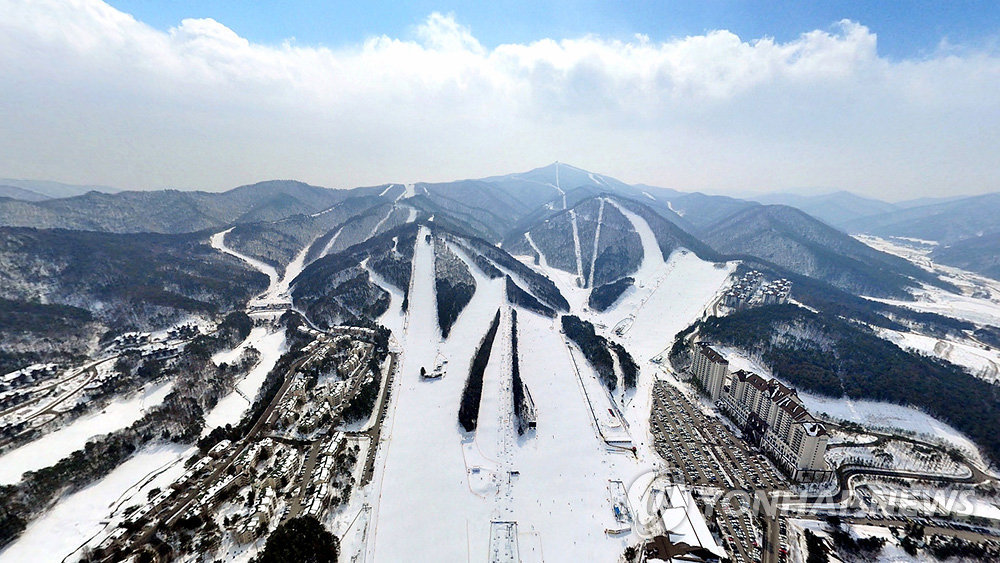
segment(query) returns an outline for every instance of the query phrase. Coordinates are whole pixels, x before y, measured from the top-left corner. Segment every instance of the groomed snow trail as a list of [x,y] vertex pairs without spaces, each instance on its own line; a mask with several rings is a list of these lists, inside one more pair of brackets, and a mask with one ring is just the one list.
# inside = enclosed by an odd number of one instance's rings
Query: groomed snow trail
[[577,276],[579,280],[583,281],[582,257],[580,240],[579,236],[577,218],[575,211],[572,208],[569,212],[571,218],[573,239],[577,269]]
[[[647,469],[645,463],[619,451],[610,450],[593,428],[593,415],[582,392],[556,321],[519,309],[518,316],[519,348],[522,378],[537,406],[537,428],[532,435],[518,438],[514,462],[519,475],[513,478],[512,492],[513,518],[518,524],[520,554],[524,561],[558,560],[563,561],[616,561],[628,542],[635,542],[634,536],[613,537],[605,534],[606,529],[615,527],[611,504],[608,499],[608,480],[619,480],[627,484]],[[582,360],[579,366],[584,377],[596,378],[589,364]]]
[[142,417],[146,410],[161,404],[173,388],[173,382],[165,382],[152,385],[137,393],[116,399],[99,412],[78,418],[62,428],[49,433],[40,438],[15,449],[11,450],[0,456],[0,485],[13,484],[19,482],[23,473],[48,467],[74,452],[84,447],[90,438],[119,430],[128,426]]
[[525,238],[529,244],[537,254],[539,258],[539,266],[547,271],[549,268],[547,260],[544,254],[540,249],[535,243],[532,238],[529,232],[525,232]]
[[315,239],[304,246],[297,254],[291,263],[286,267],[285,271],[280,280],[269,293],[275,297],[288,297],[291,282],[301,273],[305,266],[305,260],[309,250]]
[[601,230],[603,222],[603,217],[606,200],[603,197],[600,201],[599,212],[595,231],[592,256],[590,263],[589,278],[587,281],[587,287],[593,288],[594,284],[594,272],[598,255]]
[[324,256],[328,255],[336,241],[339,237],[344,227],[340,227],[334,234],[325,246],[320,256]]
[[205,416],[205,426],[201,435],[207,435],[212,429],[229,424],[236,424],[250,407],[266,377],[286,349],[286,337],[284,329],[270,331],[265,327],[254,327],[244,342],[237,349],[242,349],[250,345],[260,352],[260,360],[236,385],[234,390],[220,399],[216,405]]
[[269,277],[269,287],[261,296],[269,296],[279,281],[279,277],[275,268],[265,263],[235,251],[225,245],[225,236],[236,227],[232,227],[224,231],[215,234],[210,237],[210,243],[213,248],[242,260]]
[[376,236],[379,230],[382,226],[391,216],[395,210],[395,205],[389,209],[389,210],[385,217],[382,218],[373,228],[368,238],[369,239]]
[[[428,230],[421,227],[416,242],[407,325],[399,340],[404,351],[400,358],[394,399],[382,431],[388,435],[382,447],[386,448],[382,472],[373,481],[372,502],[372,528],[369,533],[367,561],[467,560],[470,553],[484,553],[487,548],[492,503],[472,492],[466,467],[466,452],[457,418],[458,407],[472,356],[502,300],[503,280],[481,283],[478,270],[473,270],[477,283],[476,293],[453,327],[451,338],[442,343],[437,322],[433,244],[425,241]],[[446,374],[440,380],[421,380],[419,373],[420,367],[432,368],[439,351],[448,361]]]

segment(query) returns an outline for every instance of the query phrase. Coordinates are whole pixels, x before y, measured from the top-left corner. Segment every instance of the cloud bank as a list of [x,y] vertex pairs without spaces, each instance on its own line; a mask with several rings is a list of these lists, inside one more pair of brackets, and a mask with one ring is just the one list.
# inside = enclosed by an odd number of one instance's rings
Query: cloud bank
[[844,21],[782,44],[768,38],[746,40],[724,30],[659,43],[639,35],[627,41],[588,37],[485,47],[453,15],[431,14],[408,38],[374,37],[349,48],[254,44],[213,19],[187,19],[163,33],[97,0],[0,0],[0,155],[0,175],[141,188],[171,186],[219,189],[268,178],[295,178],[337,188],[394,181],[435,181],[516,171],[560,160],[633,181],[683,189],[725,192],[818,186],[840,188],[892,199],[1000,190],[1000,58],[994,53],[948,49],[925,59],[892,61],[878,56],[876,35],[859,23]]

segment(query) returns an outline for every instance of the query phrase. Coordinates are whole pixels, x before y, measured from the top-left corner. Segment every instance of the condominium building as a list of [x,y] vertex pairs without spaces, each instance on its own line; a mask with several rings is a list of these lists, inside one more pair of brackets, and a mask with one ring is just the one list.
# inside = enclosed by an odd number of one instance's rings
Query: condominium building
[[722,394],[728,373],[729,362],[706,342],[696,342],[693,347],[693,356],[692,373],[702,388],[710,397],[713,402],[718,401]]
[[744,439],[768,453],[780,467],[795,480],[823,480],[831,475],[824,458],[829,437],[823,425],[810,415],[794,390],[773,379],[767,379],[755,373],[741,370],[732,374],[730,385],[721,396],[718,405],[743,431]]

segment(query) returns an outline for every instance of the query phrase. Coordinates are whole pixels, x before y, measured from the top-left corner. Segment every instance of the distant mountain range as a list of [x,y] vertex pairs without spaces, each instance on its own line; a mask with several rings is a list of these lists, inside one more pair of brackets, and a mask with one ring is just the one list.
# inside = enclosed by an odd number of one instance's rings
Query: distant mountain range
[[269,181],[240,187],[221,193],[169,190],[106,193],[93,191],[72,197],[34,201],[0,199],[0,225],[99,231],[122,233],[138,232],[178,233],[190,232],[243,222],[272,221],[296,214],[308,214],[325,210],[346,197],[348,192],[321,188],[294,181]]
[[79,185],[48,181],[0,178],[0,196],[29,201],[39,201],[47,199],[53,199],[71,197],[85,194],[92,191],[108,193],[116,193],[121,190],[112,187],[97,185]]
[[994,193],[951,200],[897,210],[869,217],[854,220],[843,223],[841,227],[850,232],[860,232],[880,236],[907,237],[933,241],[948,244],[967,238],[1000,232],[1000,194]]
[[823,221],[832,226],[838,227],[851,221],[891,212],[900,209],[897,205],[874,199],[862,197],[845,191],[841,191],[833,193],[815,196],[808,196],[792,194],[766,194],[752,199],[763,204],[777,204],[791,206],[803,211]]
[[[463,312],[483,312],[470,304],[495,298],[553,320],[561,314],[587,315],[651,295],[679,264],[695,264],[725,288],[731,271],[760,270],[768,280],[791,279],[790,319],[806,328],[832,326],[846,351],[856,344],[887,346],[866,326],[905,331],[925,327],[930,334],[985,334],[986,325],[916,311],[875,298],[912,299],[911,290],[926,284],[955,289],[932,273],[904,259],[872,248],[850,235],[858,233],[937,240],[932,259],[1000,278],[1000,194],[905,205],[891,204],[842,192],[817,197],[773,195],[755,201],[626,183],[559,162],[524,172],[441,183],[387,184],[338,191],[289,180],[265,181],[218,193],[173,190],[106,192],[92,191],[58,199],[24,186],[12,186],[0,200],[0,360],[5,369],[82,354],[121,331],[159,329],[193,315],[209,317],[245,308],[268,287],[267,297],[251,303],[257,313],[262,302],[289,313],[288,305],[319,328],[345,324],[373,327],[394,307],[408,311],[411,287],[423,313],[433,309],[441,338],[477,323],[462,323]],[[808,352],[813,332],[766,318],[731,331],[759,339],[763,323],[792,335]],[[682,269],[677,286],[706,288]],[[705,317],[719,313],[710,290]],[[883,398],[862,385],[857,397]],[[821,358],[835,375],[836,358]],[[659,252],[664,260],[646,260],[649,251]],[[417,271],[427,285],[410,284]],[[940,372],[923,360],[929,377]],[[662,336],[665,345],[681,326]]]
[[76,231],[179,234],[235,228],[225,236],[229,247],[283,270],[303,251],[303,265],[344,250],[412,220],[433,221],[450,231],[485,240],[521,255],[544,253],[552,265],[577,276],[581,287],[596,287],[626,277],[642,259],[638,235],[622,212],[639,213],[654,228],[664,255],[685,247],[708,259],[739,258],[753,260],[821,281],[853,294],[906,298],[908,287],[940,281],[911,263],[868,247],[847,234],[853,232],[944,241],[933,257],[942,262],[997,276],[993,238],[979,236],[1000,232],[1000,195],[940,200],[921,205],[893,204],[842,192],[816,196],[773,194],[752,201],[627,183],[559,162],[525,172],[443,183],[391,184],[346,190],[333,190],[289,180],[259,182],[219,193],[174,190],[107,192],[94,191],[57,199],[47,195],[84,188],[53,183],[21,182],[5,192],[20,198],[0,198],[0,225]]

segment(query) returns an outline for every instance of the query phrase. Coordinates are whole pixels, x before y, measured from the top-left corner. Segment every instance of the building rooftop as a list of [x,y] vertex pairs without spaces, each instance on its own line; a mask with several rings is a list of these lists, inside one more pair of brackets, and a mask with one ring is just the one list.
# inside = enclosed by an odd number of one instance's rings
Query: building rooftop
[[728,365],[729,362],[724,357],[711,347],[710,343],[700,342],[698,344],[702,351],[702,352],[711,362],[724,365]]

